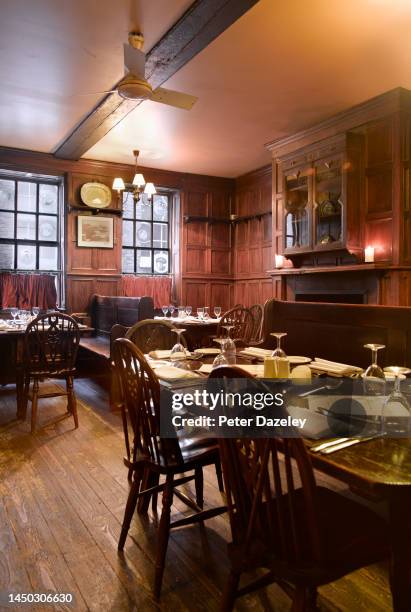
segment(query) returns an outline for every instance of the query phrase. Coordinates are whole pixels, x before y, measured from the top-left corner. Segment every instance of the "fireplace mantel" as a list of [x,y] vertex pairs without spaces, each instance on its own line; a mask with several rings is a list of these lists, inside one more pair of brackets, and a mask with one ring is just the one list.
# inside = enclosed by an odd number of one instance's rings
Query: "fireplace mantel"
[[267,271],[270,276],[294,275],[317,274],[331,274],[346,272],[364,272],[379,271],[383,272],[388,271],[411,271],[411,266],[397,266],[381,263],[371,263],[369,264],[343,265],[339,266],[319,266],[295,268],[279,268]]

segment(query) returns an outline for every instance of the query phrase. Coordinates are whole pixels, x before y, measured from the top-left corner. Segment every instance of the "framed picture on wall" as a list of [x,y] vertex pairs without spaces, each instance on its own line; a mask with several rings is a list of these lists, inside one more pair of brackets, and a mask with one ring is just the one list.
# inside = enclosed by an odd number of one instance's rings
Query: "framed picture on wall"
[[80,215],[77,217],[78,221],[78,234],[77,245],[78,247],[101,248],[114,248],[113,231],[113,217],[89,216],[84,216]]

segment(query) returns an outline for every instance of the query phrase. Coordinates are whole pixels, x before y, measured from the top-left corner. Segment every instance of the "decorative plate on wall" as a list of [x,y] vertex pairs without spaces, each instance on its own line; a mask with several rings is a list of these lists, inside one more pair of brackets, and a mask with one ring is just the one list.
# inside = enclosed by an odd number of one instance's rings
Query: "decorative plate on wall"
[[104,208],[109,206],[111,202],[112,196],[111,190],[108,186],[101,183],[95,182],[87,183],[82,185],[80,193],[83,203],[90,207],[95,208]]

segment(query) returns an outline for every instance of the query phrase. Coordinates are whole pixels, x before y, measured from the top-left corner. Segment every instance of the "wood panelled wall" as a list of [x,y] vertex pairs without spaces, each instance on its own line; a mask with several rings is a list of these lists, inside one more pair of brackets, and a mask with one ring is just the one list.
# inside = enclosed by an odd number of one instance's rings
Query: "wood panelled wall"
[[234,295],[234,302],[249,306],[256,303],[261,303],[270,298],[276,296],[277,285],[266,272],[274,267],[273,260],[274,255],[272,241],[272,170],[270,165],[240,177],[236,181],[235,213],[238,217],[234,225],[233,265],[235,282]]
[[[233,293],[233,280],[230,260],[231,230],[229,224],[185,224],[183,218],[185,214],[228,218],[235,185],[234,180],[214,177],[172,172],[143,167],[145,178],[158,186],[172,189],[179,193],[180,204],[173,242],[173,250],[179,245],[175,280],[175,298],[177,302],[197,306],[221,304],[225,308],[229,308]],[[126,181],[132,181],[134,166],[89,160],[74,161],[57,159],[47,154],[0,147],[0,168],[35,173],[65,176],[65,188],[66,234],[65,238],[66,284],[66,307],[69,312],[86,310],[90,294],[117,295],[119,291],[119,282],[121,278],[121,218],[114,215],[114,249],[77,248],[77,218],[79,211],[69,211],[69,204],[81,204],[79,191],[82,184],[91,181],[99,181],[111,187],[114,176],[120,176]],[[113,193],[112,207],[117,206],[117,194]]]

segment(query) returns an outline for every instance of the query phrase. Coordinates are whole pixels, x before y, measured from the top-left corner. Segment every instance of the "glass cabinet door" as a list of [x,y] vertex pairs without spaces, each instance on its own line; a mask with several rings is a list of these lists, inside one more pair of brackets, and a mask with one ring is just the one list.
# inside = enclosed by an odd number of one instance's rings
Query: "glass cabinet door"
[[330,246],[336,243],[341,243],[342,239],[343,217],[343,206],[342,193],[343,189],[342,174],[342,158],[336,158],[329,160],[321,161],[317,162],[315,167],[314,194],[315,201],[314,230],[315,247],[325,248],[328,244]]
[[286,171],[284,176],[285,180],[285,249],[306,249],[310,247],[310,183],[312,171],[310,167],[298,170]]

